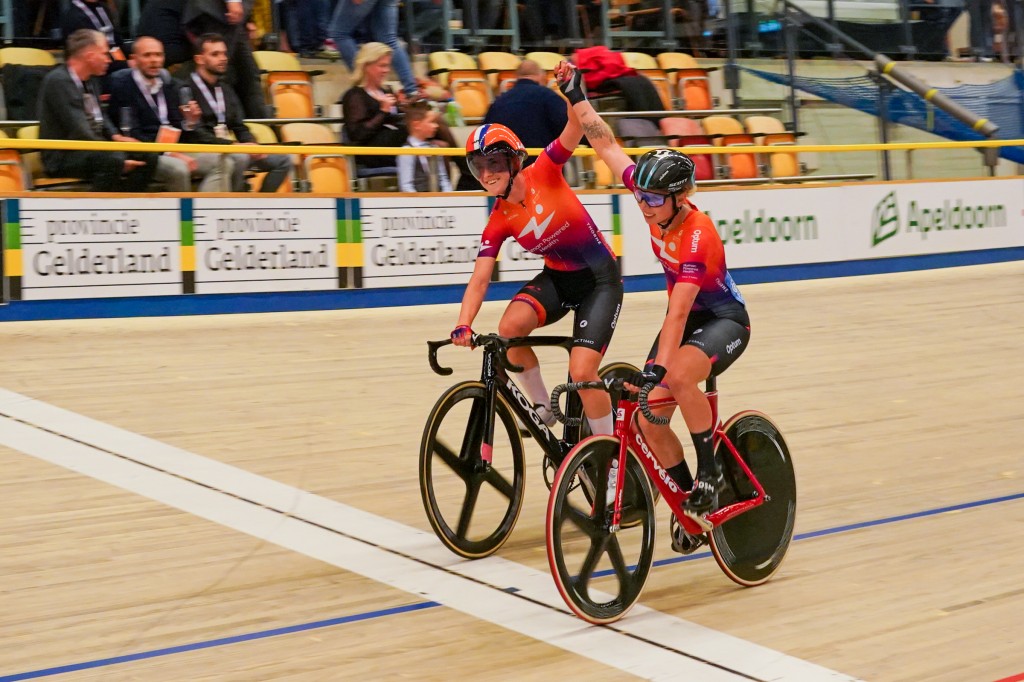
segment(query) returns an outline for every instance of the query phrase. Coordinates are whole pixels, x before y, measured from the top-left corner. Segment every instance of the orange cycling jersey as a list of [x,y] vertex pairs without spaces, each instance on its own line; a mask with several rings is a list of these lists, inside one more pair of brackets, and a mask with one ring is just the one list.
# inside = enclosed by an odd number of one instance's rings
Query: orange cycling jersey
[[[683,199],[691,211],[680,225],[666,233],[657,225],[649,225],[652,248],[661,263],[666,276],[669,296],[677,283],[691,283],[697,285],[699,290],[693,305],[693,310],[707,310],[719,317],[733,319],[737,316],[742,319],[746,319],[745,302],[727,268],[724,247],[713,221],[687,199]],[[624,185],[631,191],[635,189],[632,173],[635,166],[630,166],[623,174]]]
[[619,281],[618,266],[613,252],[587,211],[562,175],[562,167],[570,155],[556,139],[548,146],[535,163],[520,172],[526,182],[526,196],[522,204],[497,199],[482,237],[479,257],[497,257],[504,241],[512,236],[526,251],[544,256],[546,267],[560,271],[592,270],[597,281]]

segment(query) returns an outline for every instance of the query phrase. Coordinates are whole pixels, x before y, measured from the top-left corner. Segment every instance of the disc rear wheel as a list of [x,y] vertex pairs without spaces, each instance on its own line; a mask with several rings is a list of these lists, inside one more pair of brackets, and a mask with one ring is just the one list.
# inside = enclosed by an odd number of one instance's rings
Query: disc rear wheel
[[[716,561],[729,578],[741,585],[752,586],[762,584],[775,574],[786,554],[792,538],[796,511],[796,481],[790,453],[780,431],[766,415],[754,412],[746,412],[735,416],[725,425],[724,431],[764,489],[767,499],[765,503],[727,521],[710,532],[710,545]],[[719,496],[720,508],[742,499],[751,499],[757,492],[724,443],[720,443],[717,454],[725,475],[726,486]]]

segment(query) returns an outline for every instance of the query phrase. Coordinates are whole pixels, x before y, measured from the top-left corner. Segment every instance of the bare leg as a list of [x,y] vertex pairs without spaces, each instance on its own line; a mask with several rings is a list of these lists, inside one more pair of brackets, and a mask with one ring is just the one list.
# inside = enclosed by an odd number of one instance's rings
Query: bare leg
[[[591,349],[577,346],[572,349],[570,354],[569,373],[573,382],[587,382],[600,380],[598,373],[603,354]],[[579,393],[586,416],[592,420],[599,420],[608,417],[611,413],[612,407],[608,393],[602,390],[586,390]]]

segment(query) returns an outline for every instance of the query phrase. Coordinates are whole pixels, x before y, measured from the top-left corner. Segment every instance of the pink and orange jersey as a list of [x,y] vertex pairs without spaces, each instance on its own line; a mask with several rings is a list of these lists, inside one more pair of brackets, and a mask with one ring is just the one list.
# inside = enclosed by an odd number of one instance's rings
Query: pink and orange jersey
[[571,154],[556,140],[551,143],[534,163],[520,172],[526,181],[527,189],[523,205],[498,198],[481,239],[480,257],[497,257],[505,240],[512,236],[526,251],[544,256],[545,265],[553,270],[564,271],[591,270],[599,282],[605,279],[620,280],[617,263],[613,252],[589,214],[562,175],[562,167]]
[[[669,296],[677,283],[691,283],[697,285],[699,290],[692,309],[709,311],[718,317],[731,318],[745,308],[745,302],[727,269],[724,246],[713,222],[692,203],[688,200],[684,200],[691,209],[683,223],[666,234],[658,225],[649,225],[652,248],[662,265],[666,277]],[[631,192],[635,187],[632,178],[632,166],[623,173],[624,184]]]

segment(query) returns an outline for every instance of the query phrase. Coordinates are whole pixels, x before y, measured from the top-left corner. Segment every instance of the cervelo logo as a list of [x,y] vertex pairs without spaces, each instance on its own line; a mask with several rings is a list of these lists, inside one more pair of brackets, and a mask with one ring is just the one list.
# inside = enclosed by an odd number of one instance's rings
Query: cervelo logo
[[924,206],[917,200],[910,200],[905,208],[906,220],[902,219],[897,193],[893,190],[874,207],[872,225],[871,246],[874,247],[898,234],[901,230],[907,233],[919,232],[923,240],[931,232],[978,229],[996,227],[1005,227],[1007,223],[1005,205],[999,204],[964,205],[963,199],[950,200],[946,198],[941,206]]
[[675,481],[669,476],[667,472],[660,464],[649,449],[639,434],[634,434],[635,442],[648,460],[649,460],[659,477],[673,493],[679,493],[679,488]]
[[511,379],[508,380],[507,386],[520,406],[526,411],[535,425],[546,431],[547,427],[536,412],[531,402],[519,391],[517,387]]
[[700,229],[696,229],[693,233],[691,237],[691,245],[690,252],[695,254],[698,250],[700,238],[702,233]]

